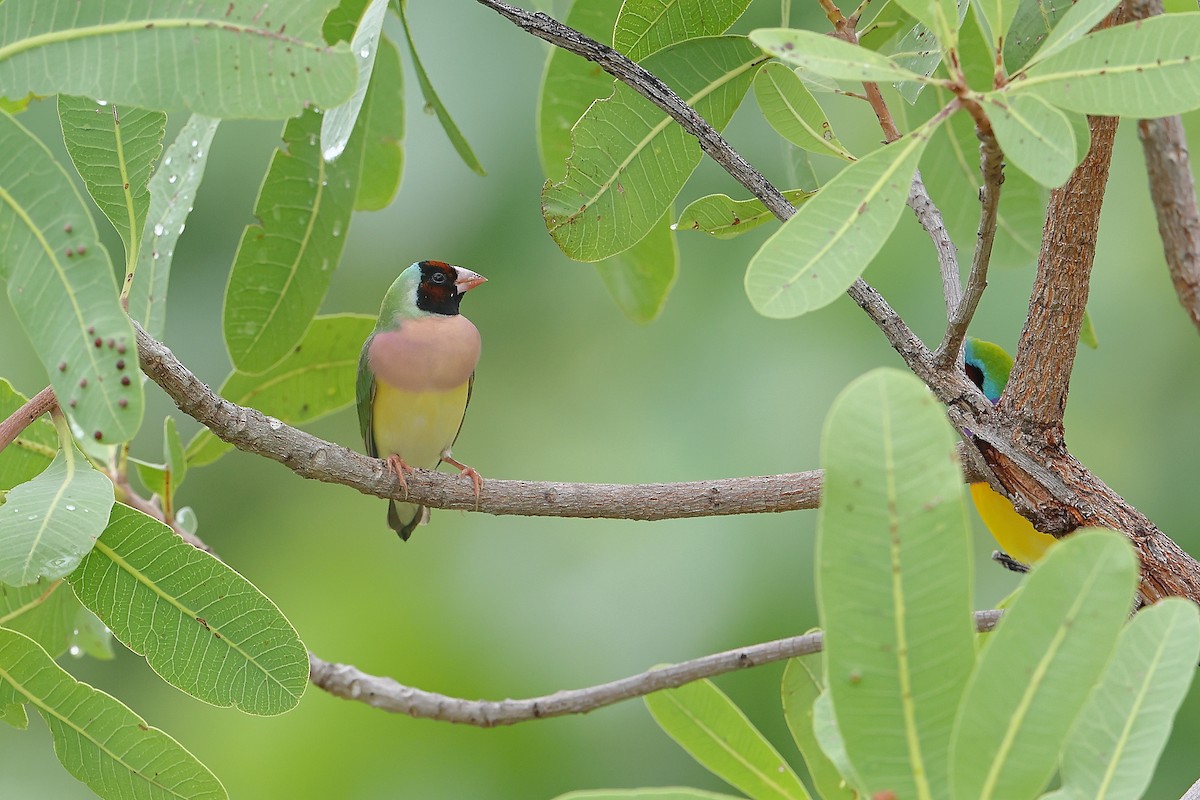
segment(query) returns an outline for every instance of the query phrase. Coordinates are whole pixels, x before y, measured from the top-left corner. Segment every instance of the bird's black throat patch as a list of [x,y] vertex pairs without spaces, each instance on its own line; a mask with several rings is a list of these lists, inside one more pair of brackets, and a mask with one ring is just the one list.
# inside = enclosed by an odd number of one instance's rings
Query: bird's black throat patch
[[447,263],[438,261],[421,261],[420,266],[421,276],[417,291],[416,305],[422,311],[450,316],[459,314],[459,307],[462,297],[456,285],[458,277],[456,269]]
[[984,383],[984,374],[980,367],[972,363],[968,362],[964,366],[968,377],[982,392]]

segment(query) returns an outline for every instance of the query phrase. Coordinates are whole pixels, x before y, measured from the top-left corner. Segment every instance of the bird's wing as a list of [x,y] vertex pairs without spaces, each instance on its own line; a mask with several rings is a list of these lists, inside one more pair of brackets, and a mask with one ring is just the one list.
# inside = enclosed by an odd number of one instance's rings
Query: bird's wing
[[360,358],[356,384],[356,400],[361,432],[367,455],[374,457],[378,457],[372,426],[373,408],[373,403],[376,387],[375,376],[368,363],[368,352],[374,333],[364,344]]

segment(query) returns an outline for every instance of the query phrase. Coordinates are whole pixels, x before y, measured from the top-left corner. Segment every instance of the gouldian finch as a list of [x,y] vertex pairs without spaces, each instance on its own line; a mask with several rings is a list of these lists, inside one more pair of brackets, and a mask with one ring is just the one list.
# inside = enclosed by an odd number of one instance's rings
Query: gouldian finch
[[[453,459],[450,450],[461,428],[473,386],[474,372],[481,353],[481,337],[476,327],[458,311],[463,294],[487,280],[471,270],[438,261],[418,261],[398,275],[384,297],[376,327],[362,347],[357,378],[357,408],[367,455],[385,459],[407,492],[405,473],[417,468],[434,470],[444,461],[456,467],[474,482],[477,497],[483,480],[477,471]],[[406,541],[416,526],[428,520],[428,509],[415,504],[390,501],[387,518],[389,526]]]
[[[1026,519],[1019,514],[1008,499],[994,490],[985,482],[977,482],[970,485],[971,495],[979,515],[1003,550],[1018,561],[1028,564],[1036,563],[1056,540],[1053,536],[1040,532]],[[998,402],[1010,376],[1013,360],[999,345],[969,337],[964,345],[964,367],[968,376],[992,403]]]

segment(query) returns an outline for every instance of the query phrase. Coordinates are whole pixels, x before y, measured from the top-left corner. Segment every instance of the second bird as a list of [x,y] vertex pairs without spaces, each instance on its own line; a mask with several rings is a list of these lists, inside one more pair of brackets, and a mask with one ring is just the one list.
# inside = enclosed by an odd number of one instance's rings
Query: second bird
[[[385,295],[376,327],[363,345],[357,377],[357,404],[361,430],[368,455],[387,460],[403,486],[407,487],[405,473],[415,468],[434,470],[444,461],[457,467],[474,482],[477,496],[482,480],[477,471],[451,458],[450,449],[459,434],[471,393],[475,370],[481,351],[481,337],[475,326],[458,311],[463,294],[487,280],[475,272],[438,261],[420,261],[403,270]],[[389,502],[388,525],[407,541],[415,527],[428,519],[429,510],[413,503]]]

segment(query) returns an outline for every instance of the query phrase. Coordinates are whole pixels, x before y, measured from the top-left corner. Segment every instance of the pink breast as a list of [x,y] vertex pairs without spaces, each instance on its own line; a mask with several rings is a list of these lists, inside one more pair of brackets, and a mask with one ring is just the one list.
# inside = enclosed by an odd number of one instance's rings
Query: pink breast
[[461,315],[449,316],[436,316],[404,321],[398,329],[375,334],[368,350],[369,365],[378,379],[398,389],[410,392],[445,391],[462,385],[469,379],[479,360],[481,344],[479,332],[470,321]]

